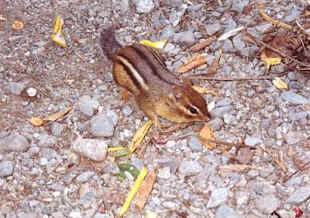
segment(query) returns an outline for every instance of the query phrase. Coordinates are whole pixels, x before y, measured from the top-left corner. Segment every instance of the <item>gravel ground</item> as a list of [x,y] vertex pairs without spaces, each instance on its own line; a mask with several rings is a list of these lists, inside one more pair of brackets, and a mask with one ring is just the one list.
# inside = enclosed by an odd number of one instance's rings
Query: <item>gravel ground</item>
[[[103,56],[98,41],[100,31],[113,23],[118,25],[117,36],[120,42],[125,45],[144,39],[154,40],[170,39],[164,51],[169,69],[175,69],[190,57],[187,47],[220,30],[226,32],[241,26],[247,26],[249,32],[260,39],[271,25],[262,20],[255,6],[249,14],[245,14],[251,0],[221,1],[185,0],[156,1],[152,0],[94,0],[84,1],[62,0],[47,1],[43,0],[0,0],[0,201],[0,218],[57,217],[94,217],[99,218],[116,216],[133,183],[133,179],[129,176],[122,182],[118,178],[119,171],[116,160],[106,154],[107,146],[129,145],[134,133],[147,120],[131,100],[125,104],[120,97],[120,90],[113,81],[111,74],[111,63]],[[140,169],[144,166],[150,170],[159,165],[156,184],[143,211],[139,212],[132,205],[126,217],[143,217],[155,213],[159,217],[262,218],[268,217],[295,218],[298,210],[304,211],[302,217],[310,217],[310,169],[302,166],[310,160],[310,78],[293,71],[281,77],[289,86],[289,91],[278,91],[269,80],[220,82],[194,81],[217,92],[217,97],[210,94],[204,95],[213,118],[209,123],[217,139],[235,143],[242,140],[252,149],[232,149],[226,152],[210,151],[200,144],[195,132],[201,128],[202,124],[196,124],[184,130],[179,130],[169,137],[158,135],[154,129],[148,134],[145,151],[125,160]],[[208,55],[208,66],[194,72],[200,73],[205,72],[216,57],[218,48],[224,49],[217,76],[228,77],[260,76],[266,74],[266,67],[258,60],[259,48],[245,43],[239,34],[222,42],[217,42],[202,51]],[[309,1],[266,1],[265,10],[273,18],[286,22],[291,21],[310,5]],[[63,110],[69,106],[74,108],[63,119],[35,128],[28,120],[31,116],[43,116]],[[50,40],[55,17],[58,13],[64,18],[63,33],[67,43],[67,49],[60,48]],[[247,169],[222,171],[223,166],[240,163],[248,165]],[[14,30],[11,26],[15,20],[24,22],[24,29]],[[284,183],[283,178],[297,170],[301,171]],[[284,67],[280,65],[275,67],[279,72]],[[285,166],[274,161],[279,159]]]

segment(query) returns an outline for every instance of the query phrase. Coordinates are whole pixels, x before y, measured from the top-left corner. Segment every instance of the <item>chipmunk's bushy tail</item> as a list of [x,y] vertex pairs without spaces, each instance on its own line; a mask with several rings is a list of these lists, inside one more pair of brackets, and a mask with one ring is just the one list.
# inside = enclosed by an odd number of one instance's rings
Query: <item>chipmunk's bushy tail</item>
[[110,28],[105,29],[101,32],[100,39],[100,41],[101,47],[104,53],[108,58],[112,60],[113,58],[118,52],[122,47],[116,39],[115,36],[115,32],[113,27],[108,27]]

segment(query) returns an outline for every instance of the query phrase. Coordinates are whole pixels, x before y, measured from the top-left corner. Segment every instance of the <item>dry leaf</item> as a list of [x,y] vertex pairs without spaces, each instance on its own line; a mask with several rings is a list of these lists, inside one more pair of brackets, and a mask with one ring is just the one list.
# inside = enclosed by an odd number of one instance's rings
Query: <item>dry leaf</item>
[[32,125],[37,126],[41,126],[45,124],[44,120],[39,117],[33,117],[29,119],[29,121]]
[[281,63],[281,58],[279,57],[267,57],[265,51],[265,49],[261,54],[260,59],[261,57],[261,59],[264,63],[267,69],[269,70],[271,66],[277,65]]
[[201,40],[200,42],[194,45],[190,48],[190,51],[197,52],[201,50],[210,45],[217,40],[217,36],[212,36],[206,39]]
[[286,90],[288,89],[288,85],[282,80],[278,77],[275,77],[272,82],[275,87],[280,90]]
[[24,27],[24,25],[22,21],[16,21],[18,20],[14,21],[13,25],[12,23],[12,28],[16,30],[22,30]]
[[141,44],[157,49],[163,49],[166,45],[168,40],[163,40],[152,42],[148,40],[143,40],[139,42],[141,43],[139,44]]
[[203,128],[202,128],[200,132],[199,137],[203,145],[204,144],[208,149],[212,150],[216,148],[216,144],[212,142],[208,141],[209,140],[215,141],[216,140],[214,136],[214,134],[212,130],[208,124],[205,124]]
[[190,59],[189,61],[177,68],[176,72],[179,73],[184,73],[188,71],[198,67],[206,63],[207,60],[205,55],[199,55],[197,56],[196,56]]
[[125,202],[122,207],[119,214],[121,216],[123,216],[127,211],[133,198],[137,192],[141,185],[144,179],[147,174],[147,169],[143,167],[140,172],[137,179],[136,180],[129,193],[127,198],[126,198]]
[[230,37],[233,36],[237,35],[238,33],[244,29],[244,27],[242,26],[240,27],[239,27],[223,34],[218,38],[218,41],[222,41],[225,40]]
[[55,121],[63,117],[69,112],[72,110],[72,106],[69,106],[69,107],[62,111],[49,115],[43,119],[45,120],[43,121]]
[[264,7],[263,3],[258,3],[258,6],[259,12],[264,19],[268,22],[269,22],[274,25],[280,27],[282,27],[286,29],[291,30],[292,28],[293,27],[285,23],[275,20],[267,15],[264,11]]
[[141,187],[138,192],[136,196],[136,201],[135,206],[138,210],[142,211],[152,190],[154,184],[156,180],[156,169],[153,169],[148,176],[144,181],[141,186]]
[[211,65],[207,71],[207,73],[208,75],[213,74],[215,74],[219,66],[219,62],[222,55],[222,51],[223,50],[219,49],[219,56],[213,61]]
[[152,125],[153,124],[151,120],[150,120],[144,124],[136,133],[132,140],[131,144],[129,148],[131,152],[134,152],[138,147],[141,143],[145,136],[148,132],[148,131]]
[[54,27],[52,35],[52,41],[53,41],[59,45],[60,46],[64,48],[66,48],[66,44],[65,39],[62,33],[62,27],[64,23],[64,21],[62,17],[58,15],[57,14],[55,21]]
[[218,96],[218,93],[215,91],[211,89],[205,88],[207,87],[202,87],[194,85],[191,87],[200,94],[210,94],[214,96]]

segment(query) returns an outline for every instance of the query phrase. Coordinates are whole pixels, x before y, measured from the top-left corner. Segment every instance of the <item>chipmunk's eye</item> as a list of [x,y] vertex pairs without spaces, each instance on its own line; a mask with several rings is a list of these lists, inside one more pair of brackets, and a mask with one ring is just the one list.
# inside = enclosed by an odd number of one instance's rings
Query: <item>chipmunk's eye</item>
[[194,107],[190,105],[187,105],[186,107],[188,111],[189,109],[190,113],[194,114],[198,114],[199,113],[197,109]]

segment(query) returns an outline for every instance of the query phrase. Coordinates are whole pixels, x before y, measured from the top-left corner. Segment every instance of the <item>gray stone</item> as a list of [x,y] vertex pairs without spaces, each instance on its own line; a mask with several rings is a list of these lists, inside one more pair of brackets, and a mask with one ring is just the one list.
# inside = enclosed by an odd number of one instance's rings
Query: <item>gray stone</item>
[[14,163],[11,161],[1,161],[0,164],[0,177],[2,177],[11,176],[13,173],[14,167]]
[[85,96],[80,97],[78,105],[79,105],[79,108],[82,113],[88,116],[93,116],[95,109],[96,109],[100,106],[99,105],[98,101],[97,101],[93,99],[89,96],[87,95],[83,95]]
[[232,109],[232,106],[231,105],[227,105],[229,106],[217,107],[211,111],[210,112],[210,113],[212,117],[216,117],[223,118],[223,116],[225,113],[229,113]]
[[271,194],[263,196],[262,196],[257,199],[256,199],[255,203],[257,208],[263,213],[265,214],[269,214],[276,210],[280,205],[280,200],[275,196]]
[[94,176],[96,174],[92,171],[87,171],[82,173],[76,178],[76,180],[77,182],[82,183],[86,182]]
[[214,34],[222,28],[220,24],[217,22],[215,23],[206,25],[206,28],[208,35],[212,35]]
[[190,136],[187,143],[189,147],[190,147],[192,151],[194,151],[198,152],[203,150],[203,146],[200,141],[198,137],[196,136]]
[[231,105],[231,100],[229,98],[225,98],[223,99],[219,100],[221,101],[216,102],[216,107],[221,107]]
[[125,105],[122,109],[122,112],[124,115],[126,117],[132,114],[133,110],[129,105]]
[[307,200],[308,198],[309,200],[310,194],[310,187],[309,185],[304,187],[299,188],[292,194],[290,196],[287,200],[286,202],[292,204],[299,204]]
[[130,7],[130,3],[129,0],[121,0],[119,6],[120,4],[120,8],[122,13],[126,12],[129,8]]
[[163,167],[165,168],[161,168],[158,172],[158,178],[163,179],[169,179],[171,175],[170,171],[170,167]]
[[235,0],[231,2],[233,3],[232,6],[231,10],[233,11],[236,11],[240,13],[242,12],[245,6],[249,5],[249,0]]
[[208,123],[212,129],[213,131],[217,131],[221,129],[223,127],[224,123],[222,119],[217,117],[216,118],[212,120]]
[[223,115],[223,117],[224,123],[229,125],[233,123],[235,120],[235,116],[231,114],[227,114],[227,113]]
[[231,41],[232,40],[226,39],[223,43],[222,48],[224,53],[225,52],[229,52],[227,53],[231,52],[234,52],[235,50]]
[[303,119],[307,119],[308,115],[308,112],[305,111],[299,112],[290,111],[289,115],[289,119],[292,121],[303,120]]
[[51,126],[51,129],[52,135],[57,136],[61,136],[65,127],[64,126],[64,125],[57,122],[53,122]]
[[187,8],[187,5],[186,4],[182,4],[181,8],[177,11],[172,11],[170,14],[169,19],[173,26],[176,27],[179,23]]
[[236,212],[230,207],[229,207],[226,205],[221,205],[217,210],[215,216],[215,218],[242,218],[244,217],[240,215]]
[[195,175],[199,174],[203,169],[202,167],[198,161],[182,161],[179,167],[179,172],[183,177]]
[[105,141],[94,139],[87,139],[77,138],[73,143],[73,150],[79,154],[88,158],[95,161],[101,161],[105,160],[107,151],[107,147],[108,147]]
[[[169,39],[174,36],[175,32],[175,30],[173,26],[171,25],[166,25],[164,29],[161,31],[160,35],[160,39],[164,40],[165,39]],[[165,50],[166,52],[166,47],[169,45],[166,45]]]
[[192,44],[195,42],[195,37],[193,31],[183,31],[185,32],[176,33],[174,36],[174,40],[179,43],[183,43]]
[[257,137],[253,137],[247,136],[244,142],[246,145],[253,147],[262,143],[262,140],[261,139]]
[[39,140],[38,146],[39,145],[41,147],[45,147],[54,146],[52,145],[56,144],[57,140],[58,139],[54,136],[46,134],[40,134],[38,138]]
[[228,196],[228,192],[227,188],[221,188],[213,190],[210,198],[207,205],[207,208],[212,208],[216,207],[221,204],[227,201]]
[[33,88],[34,87],[30,87],[26,89],[26,92],[29,97],[35,97],[37,94],[37,89]]
[[178,205],[177,203],[170,201],[164,201],[162,204],[162,206],[168,209],[172,210],[176,210]]
[[25,88],[25,85],[21,83],[14,82],[10,82],[8,85],[10,92],[15,95],[20,95]]
[[116,124],[112,117],[110,116],[106,113],[102,113],[93,117],[90,122],[91,129],[91,133],[95,136],[100,137],[108,137],[113,136],[114,130]]
[[38,218],[39,216],[34,212],[26,212],[28,213],[24,212],[20,212],[22,213],[18,213],[17,217],[20,218]]
[[135,3],[136,9],[138,13],[147,13],[151,12],[154,8],[155,6],[153,0],[136,0]]
[[239,34],[233,38],[233,43],[235,48],[239,50],[241,50],[245,47],[245,43],[241,34]]
[[288,144],[295,144],[302,140],[303,140],[303,136],[301,132],[289,131],[291,132],[289,132],[286,134],[284,136],[285,139]]
[[0,138],[0,152],[23,152],[28,150],[30,146],[29,142],[28,141],[24,136],[17,133],[13,133],[8,136],[3,138]]
[[261,33],[263,33],[267,31],[271,26],[272,28],[272,24],[268,22],[269,23],[261,24],[263,25],[258,25],[254,28]]
[[309,100],[302,96],[291,91],[286,91],[281,94],[281,99],[289,102],[289,103],[298,105],[301,104],[309,104],[310,102]]

